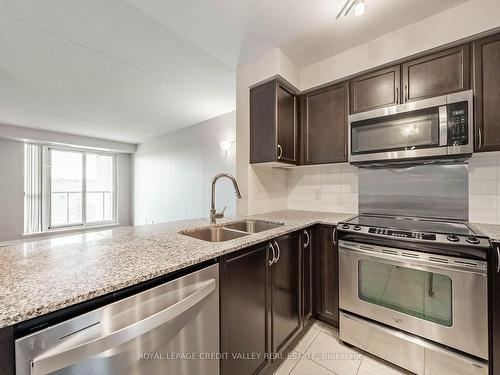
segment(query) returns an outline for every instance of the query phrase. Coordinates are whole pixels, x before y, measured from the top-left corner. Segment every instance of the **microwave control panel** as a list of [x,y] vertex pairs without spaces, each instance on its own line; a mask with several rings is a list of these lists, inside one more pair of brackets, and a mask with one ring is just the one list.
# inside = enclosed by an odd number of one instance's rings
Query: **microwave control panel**
[[448,146],[454,146],[467,145],[469,140],[468,139],[468,109],[467,102],[463,102],[455,103],[447,105],[448,127],[448,137],[447,135],[448,142]]

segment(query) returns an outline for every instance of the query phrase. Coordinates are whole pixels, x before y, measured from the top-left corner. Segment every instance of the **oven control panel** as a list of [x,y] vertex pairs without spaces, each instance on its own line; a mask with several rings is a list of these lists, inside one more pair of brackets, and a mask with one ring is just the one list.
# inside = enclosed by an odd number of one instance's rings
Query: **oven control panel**
[[448,127],[448,146],[453,146],[468,145],[468,111],[467,102],[460,102],[447,105]]
[[357,233],[364,235],[391,237],[395,239],[409,240],[412,241],[432,242],[436,244],[440,244],[487,248],[491,247],[489,239],[485,236],[461,234],[459,235],[451,233],[447,234],[441,233],[437,233],[415,232],[393,229],[377,227],[362,226],[358,224],[343,223],[339,223],[337,229],[344,232]]
[[404,231],[371,227],[368,229],[368,233],[375,234],[384,235],[403,238],[409,238],[421,240],[425,240],[436,241],[436,235],[434,234],[423,233]]

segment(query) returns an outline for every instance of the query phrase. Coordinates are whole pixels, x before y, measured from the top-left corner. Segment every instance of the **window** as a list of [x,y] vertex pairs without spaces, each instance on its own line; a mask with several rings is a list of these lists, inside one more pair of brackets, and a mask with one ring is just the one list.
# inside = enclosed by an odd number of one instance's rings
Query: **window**
[[[38,151],[41,147],[36,145],[25,145],[25,232],[30,233],[65,228],[97,225],[116,222],[116,155],[91,151],[44,146],[42,152]],[[30,166],[34,166],[44,165],[38,168]],[[40,182],[40,169],[42,170]],[[34,152],[33,147],[38,148]]]

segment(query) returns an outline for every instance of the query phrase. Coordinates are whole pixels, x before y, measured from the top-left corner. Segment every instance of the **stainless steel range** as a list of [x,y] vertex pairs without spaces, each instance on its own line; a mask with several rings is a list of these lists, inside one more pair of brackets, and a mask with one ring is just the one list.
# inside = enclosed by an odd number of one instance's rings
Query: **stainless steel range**
[[447,221],[364,214],[338,225],[340,301],[340,339],[388,360],[417,374],[488,374],[488,363],[487,255],[491,246],[489,240],[467,223],[456,221]]

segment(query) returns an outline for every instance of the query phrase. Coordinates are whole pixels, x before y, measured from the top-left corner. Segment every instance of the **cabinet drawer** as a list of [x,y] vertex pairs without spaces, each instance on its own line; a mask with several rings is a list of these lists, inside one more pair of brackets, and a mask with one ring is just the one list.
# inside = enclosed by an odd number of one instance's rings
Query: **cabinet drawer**
[[395,329],[384,326],[341,312],[340,317],[340,339],[355,346],[419,375],[488,375],[488,364],[447,349],[428,341]]

